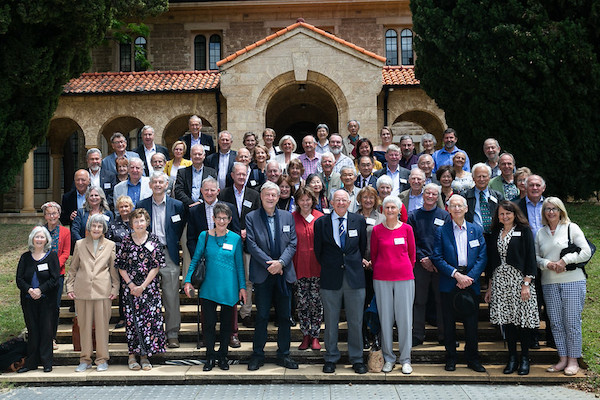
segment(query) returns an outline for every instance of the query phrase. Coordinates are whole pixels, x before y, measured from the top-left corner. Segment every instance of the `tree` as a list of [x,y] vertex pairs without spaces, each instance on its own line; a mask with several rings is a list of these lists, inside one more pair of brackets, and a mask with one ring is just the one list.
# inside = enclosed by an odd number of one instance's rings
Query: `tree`
[[0,157],[4,171],[0,176],[0,193],[6,192],[14,184],[14,178],[27,158],[30,150],[43,142],[48,130],[50,120],[55,110],[64,85],[71,79],[86,71],[91,64],[90,49],[101,42],[114,21],[129,18],[140,19],[147,15],[154,15],[167,10],[168,0],[19,0],[14,0],[0,5],[0,89]]
[[549,192],[560,196],[572,195],[577,198],[587,198],[600,187],[600,169],[596,166],[600,142],[600,67],[598,57],[600,46],[600,0],[508,0],[500,2],[493,0],[411,0],[415,36],[416,72],[423,88],[445,112],[448,125],[457,129],[460,147],[466,149],[475,160],[484,158],[481,145],[487,137],[496,137],[504,150],[514,154],[518,165],[524,165],[546,178]]

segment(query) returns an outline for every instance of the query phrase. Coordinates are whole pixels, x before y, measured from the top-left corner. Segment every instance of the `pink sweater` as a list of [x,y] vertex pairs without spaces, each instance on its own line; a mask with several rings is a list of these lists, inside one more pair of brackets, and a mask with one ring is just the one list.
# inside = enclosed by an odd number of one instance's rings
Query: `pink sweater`
[[414,280],[413,268],[416,258],[416,252],[415,241],[412,227],[404,222],[398,229],[390,230],[382,224],[376,225],[373,229],[371,240],[371,256],[373,268],[373,279],[387,281]]

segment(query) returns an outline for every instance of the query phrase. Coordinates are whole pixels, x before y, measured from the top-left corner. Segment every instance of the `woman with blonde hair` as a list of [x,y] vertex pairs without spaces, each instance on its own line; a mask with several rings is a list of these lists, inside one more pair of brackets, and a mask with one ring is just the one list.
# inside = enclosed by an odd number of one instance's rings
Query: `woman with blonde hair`
[[192,161],[184,158],[187,151],[187,144],[183,141],[179,140],[174,142],[171,148],[174,157],[165,164],[164,172],[171,178],[176,179],[178,169],[187,167],[192,165]]

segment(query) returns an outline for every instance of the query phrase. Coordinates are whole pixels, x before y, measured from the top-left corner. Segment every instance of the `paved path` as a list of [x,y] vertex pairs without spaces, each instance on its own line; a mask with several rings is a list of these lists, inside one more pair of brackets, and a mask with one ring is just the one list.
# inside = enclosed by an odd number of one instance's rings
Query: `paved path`
[[230,385],[185,385],[99,386],[59,387],[22,387],[13,389],[7,392],[0,392],[0,399],[36,400],[45,399],[96,399],[143,400],[158,399],[162,400],[223,399],[286,400],[345,400],[349,399],[372,400],[389,400],[402,399],[419,400],[423,399],[464,400],[475,400],[548,399],[546,398],[575,400],[584,399],[595,399],[595,395],[559,386],[485,385],[468,384],[452,385],[423,385],[403,384],[399,385],[381,384],[289,384],[253,385],[234,384]]

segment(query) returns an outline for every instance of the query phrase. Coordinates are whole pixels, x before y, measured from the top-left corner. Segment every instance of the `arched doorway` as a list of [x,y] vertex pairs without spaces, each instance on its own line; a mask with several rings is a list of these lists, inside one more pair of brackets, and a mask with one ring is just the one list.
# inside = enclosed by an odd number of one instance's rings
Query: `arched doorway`
[[[176,141],[188,131],[188,122],[192,114],[179,116],[171,120],[165,127],[163,133],[163,144],[169,151],[172,157],[171,147],[175,141]],[[199,115],[202,121],[202,127],[201,132],[204,134],[211,135],[216,142],[216,135],[217,133],[208,120]]]
[[423,134],[428,132],[433,134],[437,139],[438,143],[441,143],[441,139],[444,129],[444,124],[440,121],[438,117],[428,112],[420,110],[411,110],[403,113],[395,119],[391,127],[393,131],[394,137],[402,135],[410,135],[415,143],[415,150],[418,152],[423,151],[420,148],[420,136]]
[[113,119],[106,123],[101,129],[98,139],[97,146],[105,156],[113,152],[112,146],[110,146],[110,137],[116,132],[121,132],[126,137],[128,142],[127,149],[132,150],[138,146],[137,139],[139,131],[144,125],[144,123],[135,117],[127,116],[121,116]]

